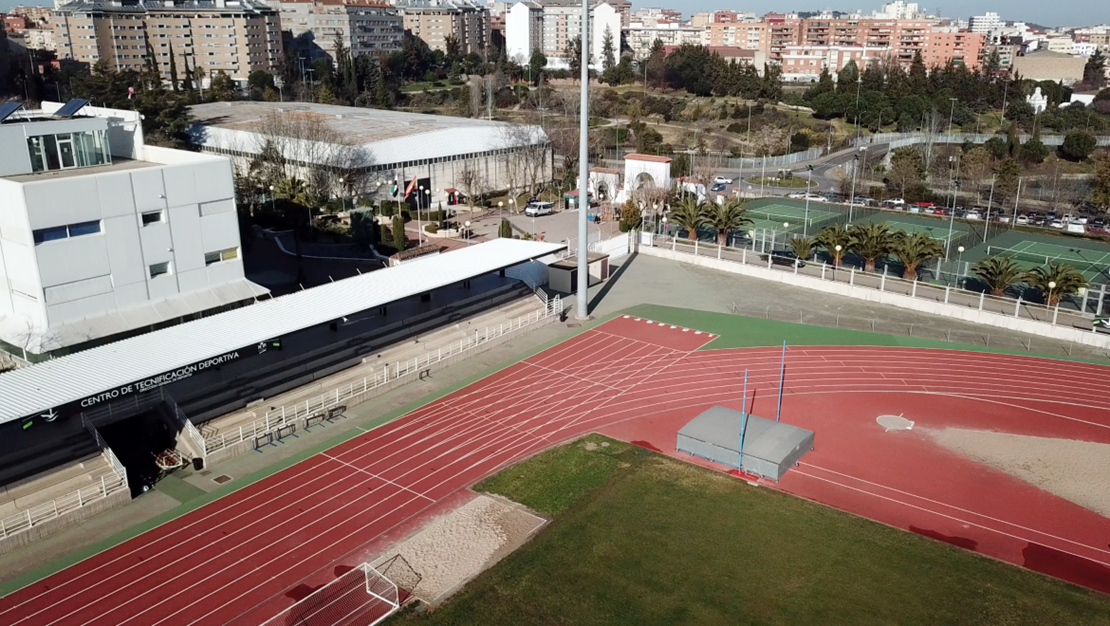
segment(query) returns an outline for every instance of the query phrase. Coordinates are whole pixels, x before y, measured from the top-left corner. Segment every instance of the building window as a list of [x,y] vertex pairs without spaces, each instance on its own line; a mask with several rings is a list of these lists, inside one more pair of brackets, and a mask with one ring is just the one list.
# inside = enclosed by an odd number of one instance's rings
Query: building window
[[152,279],[162,275],[166,275],[171,274],[171,262],[162,262],[160,263],[156,263],[149,266],[149,274]]
[[88,221],[69,225],[33,230],[33,240],[36,245],[52,241],[81,236],[99,233],[101,230],[99,221]]
[[205,253],[205,266],[217,263],[234,260],[234,259],[238,258],[238,248],[230,248],[218,251]]
[[144,227],[152,224],[164,222],[163,211],[155,211],[153,212],[147,212],[142,214],[142,224]]

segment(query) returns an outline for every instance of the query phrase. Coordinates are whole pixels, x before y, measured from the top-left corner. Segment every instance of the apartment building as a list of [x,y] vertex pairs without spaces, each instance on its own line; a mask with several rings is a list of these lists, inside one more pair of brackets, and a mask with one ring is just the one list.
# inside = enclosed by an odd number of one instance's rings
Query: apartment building
[[335,44],[337,36],[353,56],[400,50],[404,30],[402,18],[396,9],[380,0],[278,0],[275,4],[279,10],[282,29],[290,32],[297,41],[311,40],[308,58],[326,55],[334,60]]
[[543,8],[543,17],[542,50],[554,67],[565,67],[569,41],[580,36],[581,26],[581,2],[574,0],[543,0],[539,3]]
[[975,33],[985,34],[995,29],[1002,27],[1006,24],[1000,17],[998,13],[992,12],[988,12],[983,15],[970,17],[968,21],[968,30]]
[[543,50],[543,34],[544,12],[543,7],[535,2],[518,2],[510,7],[504,14],[505,26],[504,33],[507,57],[520,64],[527,64],[534,50]]
[[490,13],[485,7],[465,0],[406,0],[393,5],[399,9],[403,22],[403,28],[422,40],[433,50],[446,51],[447,37],[453,37],[458,43],[462,54],[485,52],[490,30]]
[[276,74],[282,61],[281,30],[278,11],[257,0],[80,0],[56,8],[51,20],[58,57],[93,64],[104,59],[112,68],[138,70],[146,64],[149,48],[164,80],[170,80],[170,54],[173,50],[178,79],[183,79],[186,65],[202,70],[204,83],[221,70],[240,84],[245,84],[250,73],[258,69]]
[[28,362],[118,339],[253,301],[267,290],[245,279],[230,162],[226,158],[145,145],[137,112],[88,107],[64,110],[59,103],[44,102],[41,110],[16,112],[0,122],[0,207],[0,324],[0,349]]
[[928,38],[925,46],[922,51],[922,56],[926,67],[942,66],[950,62],[959,65],[963,65],[971,69],[978,68],[981,62],[983,53],[986,43],[986,36],[982,33],[977,33],[951,28],[933,28],[928,34]]
[[783,79],[789,81],[814,82],[818,80],[823,70],[828,69],[835,81],[838,72],[854,61],[858,67],[863,68],[873,61],[892,55],[894,51],[890,48],[831,45],[800,45],[785,47],[782,60]]
[[638,60],[643,60],[649,57],[655,41],[659,40],[664,46],[680,46],[684,44],[703,45],[703,29],[686,26],[676,23],[660,22],[650,25],[634,21],[626,32],[626,42],[633,52],[633,57]]
[[768,33],[768,24],[753,22],[709,22],[702,27],[702,44],[709,46],[725,46],[734,47],[746,50],[758,50],[762,51],[770,47],[767,41]]

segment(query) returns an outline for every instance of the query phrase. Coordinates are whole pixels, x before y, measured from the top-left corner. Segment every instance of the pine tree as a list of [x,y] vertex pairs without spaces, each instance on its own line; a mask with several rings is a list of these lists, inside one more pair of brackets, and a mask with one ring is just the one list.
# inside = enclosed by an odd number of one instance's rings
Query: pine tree
[[613,36],[610,26],[607,25],[603,37],[602,52],[603,56],[602,65],[604,71],[610,71],[616,64]]
[[175,93],[179,93],[178,78],[175,57],[171,41],[169,45],[169,67],[171,86],[172,91]]

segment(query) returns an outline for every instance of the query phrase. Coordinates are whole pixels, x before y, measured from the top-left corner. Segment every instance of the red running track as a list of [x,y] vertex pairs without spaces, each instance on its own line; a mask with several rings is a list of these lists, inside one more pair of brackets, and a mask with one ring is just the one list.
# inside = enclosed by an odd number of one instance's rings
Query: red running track
[[[469,486],[510,463],[586,432],[599,431],[703,464],[707,463],[673,452],[675,432],[711,403],[739,408],[743,370],[748,368],[752,412],[773,416],[780,354],[778,348],[696,351],[714,336],[634,318],[618,318],[252,485],[0,599],[0,623],[25,626],[228,624],[243,626],[258,624],[412,530],[418,521],[463,499]],[[1033,358],[908,348],[825,347],[788,349],[783,420],[817,431],[816,448],[776,488],[1108,592],[1110,588],[1110,520],[936,446],[928,433],[943,427],[973,428],[1110,443],[1110,402],[1096,392],[1110,384],[1110,368]],[[874,417],[892,412],[918,422],[913,431],[884,432]]]

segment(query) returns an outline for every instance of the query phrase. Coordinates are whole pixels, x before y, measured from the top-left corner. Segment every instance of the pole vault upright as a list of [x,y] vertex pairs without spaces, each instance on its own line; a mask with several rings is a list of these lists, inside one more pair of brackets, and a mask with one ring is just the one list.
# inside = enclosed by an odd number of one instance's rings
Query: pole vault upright
[[579,165],[578,210],[577,299],[576,318],[580,320],[588,319],[588,289],[589,283],[588,260],[588,215],[589,203],[588,180],[589,171],[588,156],[588,122],[589,118],[588,105],[589,73],[589,0],[582,0],[580,40],[581,66],[580,95]]

